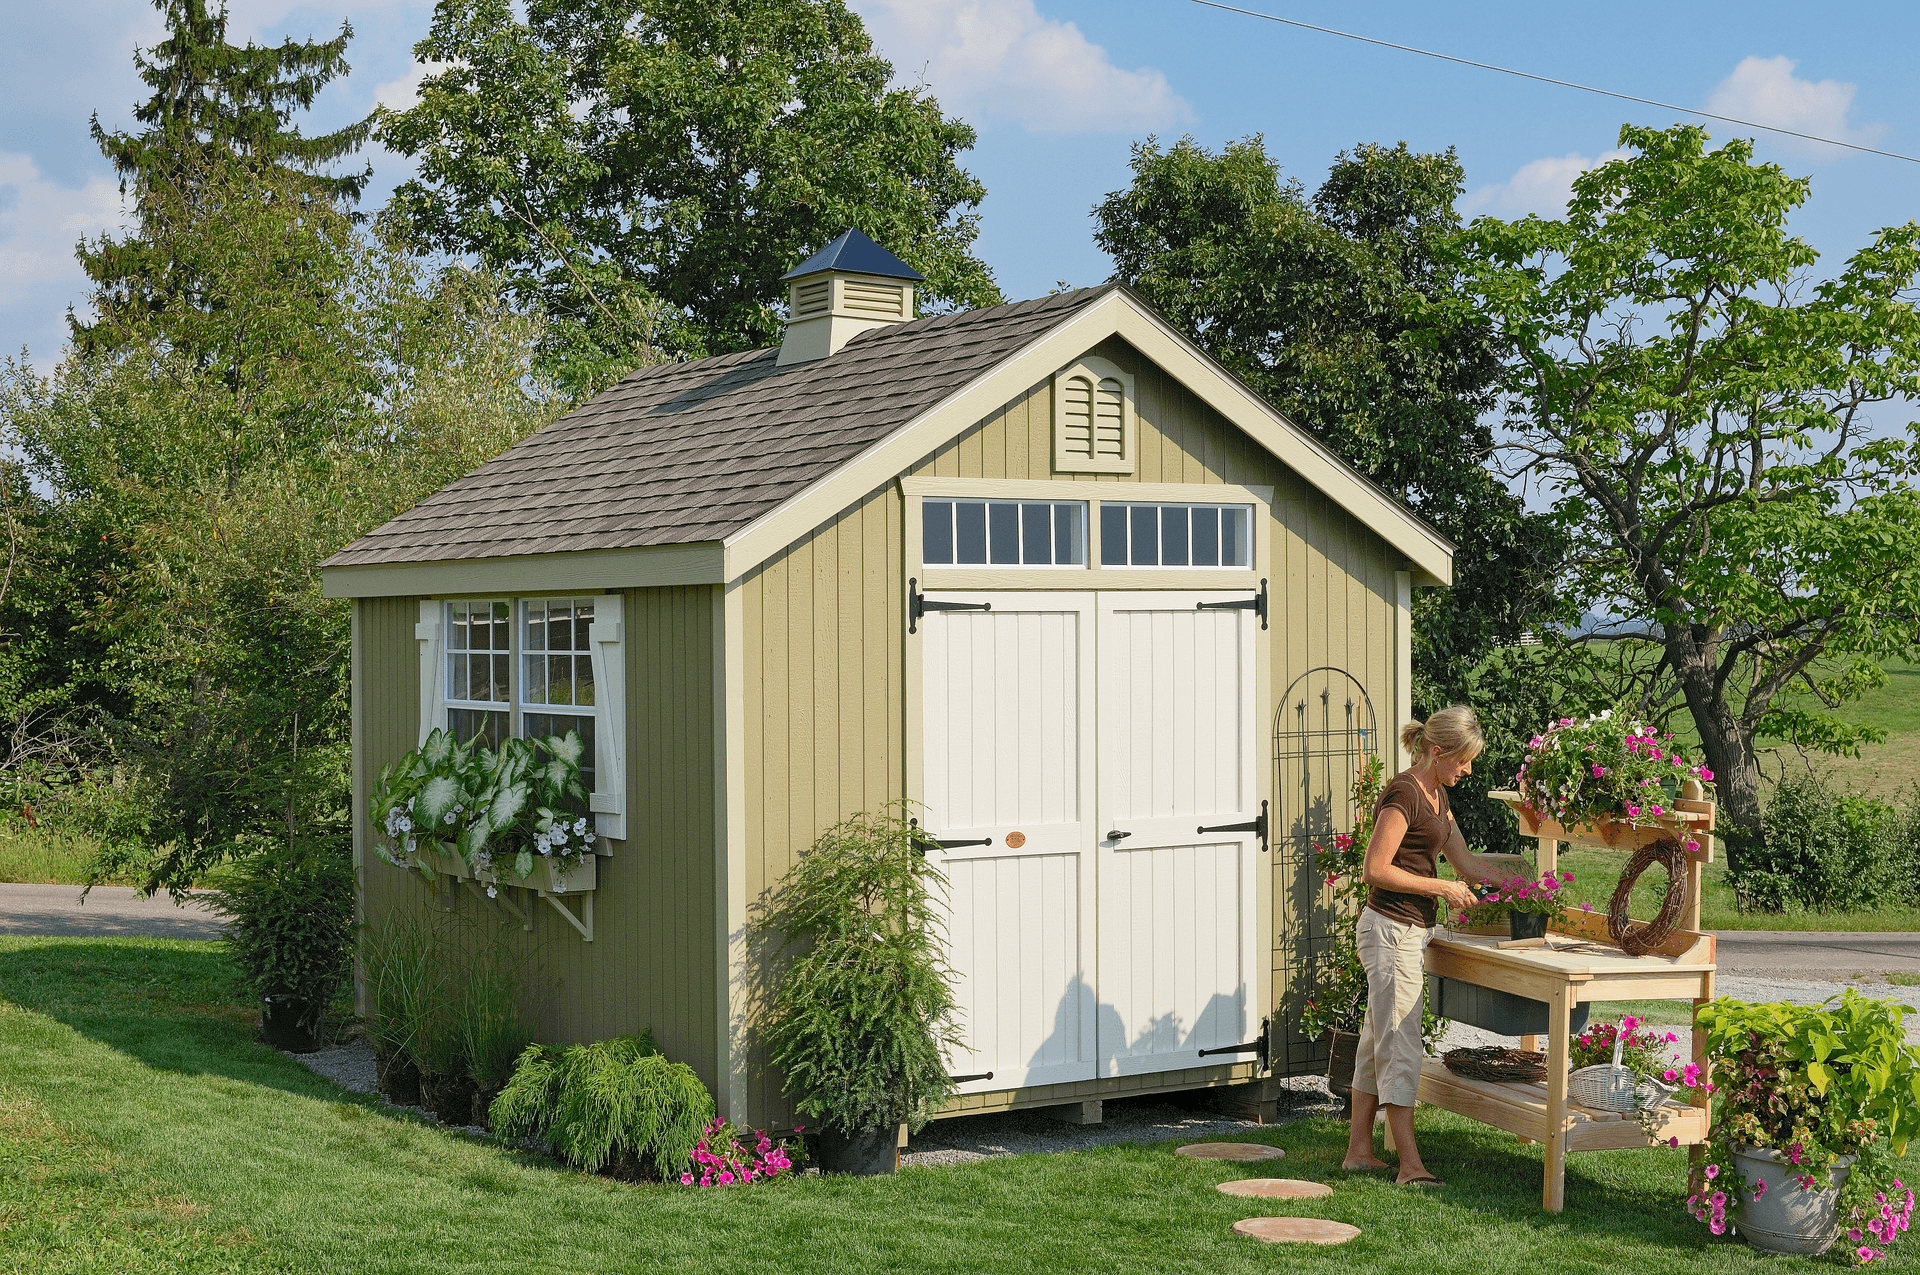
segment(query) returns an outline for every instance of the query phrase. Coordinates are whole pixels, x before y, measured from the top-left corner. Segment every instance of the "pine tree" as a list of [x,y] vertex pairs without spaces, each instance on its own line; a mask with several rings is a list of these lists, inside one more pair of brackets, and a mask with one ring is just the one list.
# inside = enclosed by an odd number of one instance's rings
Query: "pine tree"
[[94,116],[91,134],[120,176],[122,197],[129,199],[141,228],[121,240],[108,235],[79,245],[77,254],[94,288],[92,303],[98,317],[89,323],[69,314],[76,343],[84,350],[112,348],[126,341],[128,332],[176,307],[197,305],[196,279],[162,249],[153,221],[164,216],[193,215],[201,189],[224,181],[236,164],[262,173],[269,188],[344,210],[359,200],[372,168],[340,176],[327,170],[332,163],[361,149],[370,135],[372,117],[318,137],[306,137],[290,122],[296,111],[309,109],[324,85],[349,71],[344,55],[353,30],[346,22],[332,41],[236,46],[226,42],[227,8],[209,11],[207,0],[153,0],[166,19],[169,37],[149,50],[135,52],[135,67],[153,95],[134,111],[141,132],[107,132]]

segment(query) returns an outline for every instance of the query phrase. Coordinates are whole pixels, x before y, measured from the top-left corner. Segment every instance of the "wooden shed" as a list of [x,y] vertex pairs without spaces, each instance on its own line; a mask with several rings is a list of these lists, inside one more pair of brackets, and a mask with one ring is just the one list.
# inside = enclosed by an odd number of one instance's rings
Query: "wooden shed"
[[[1295,1027],[1326,905],[1310,844],[1342,824],[1353,763],[1385,746],[1410,710],[1411,589],[1449,583],[1451,547],[1428,526],[1296,428],[1121,285],[1083,289],[982,310],[914,320],[914,271],[852,230],[787,276],[791,317],[780,348],[646,368],[326,561],[327,595],[353,599],[353,765],[358,873],[366,917],[430,904],[429,887],[371,854],[366,795],[379,772],[434,729],[541,734],[577,725],[588,738],[599,856],[566,894],[513,891],[541,977],[542,1034],[581,1041],[649,1027],[669,1055],[694,1067],[732,1118],[784,1128],[791,1112],[750,1031],[768,973],[748,931],[773,886],[821,831],[846,815],[903,798],[919,803],[950,882],[950,948],[964,1010],[961,1094],[947,1114],[1078,1103],[1126,1094],[1248,1083],[1318,1061]],[[486,909],[481,892],[454,890],[439,905]]]

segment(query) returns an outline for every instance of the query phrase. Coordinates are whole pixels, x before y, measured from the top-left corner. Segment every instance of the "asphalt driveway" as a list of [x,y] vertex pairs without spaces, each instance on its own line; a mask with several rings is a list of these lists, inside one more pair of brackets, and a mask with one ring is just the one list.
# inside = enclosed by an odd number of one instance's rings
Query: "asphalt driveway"
[[201,902],[191,897],[182,907],[164,893],[144,900],[130,887],[99,886],[92,889],[82,902],[80,887],[71,885],[0,884],[0,936],[109,937],[158,937],[213,940],[222,934],[222,921]]

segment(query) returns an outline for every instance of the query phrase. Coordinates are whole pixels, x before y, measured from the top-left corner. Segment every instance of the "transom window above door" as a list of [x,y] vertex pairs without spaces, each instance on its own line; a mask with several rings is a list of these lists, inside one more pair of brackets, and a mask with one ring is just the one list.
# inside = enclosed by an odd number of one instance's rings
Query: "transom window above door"
[[1087,562],[1087,508],[1085,502],[1035,502],[1004,500],[926,500],[922,502],[922,559],[929,565],[1085,566]]
[[1251,563],[1251,505],[1102,503],[1100,507],[1100,562],[1104,567],[1248,567]]

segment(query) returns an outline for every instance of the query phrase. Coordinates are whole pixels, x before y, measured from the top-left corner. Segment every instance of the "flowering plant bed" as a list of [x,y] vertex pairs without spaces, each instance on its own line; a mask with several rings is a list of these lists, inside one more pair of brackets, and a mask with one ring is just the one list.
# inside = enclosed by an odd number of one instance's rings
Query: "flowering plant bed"
[[1920,1126],[1920,1052],[1905,1043],[1904,1007],[1848,992],[1819,1006],[1748,1004],[1725,997],[1699,1009],[1695,1031],[1706,1033],[1706,1052],[1716,1084],[1693,1068],[1679,1078],[1712,1094],[1714,1117],[1705,1160],[1693,1181],[1688,1210],[1716,1234],[1739,1229],[1745,1212],[1760,1206],[1769,1189],[1763,1176],[1741,1170],[1760,1156],[1784,1162],[1787,1186],[1773,1187],[1815,1193],[1837,1190],[1837,1228],[1846,1231],[1846,1255],[1857,1264],[1877,1260],[1908,1225],[1915,1197],[1890,1166]]
[[[762,1130],[755,1129],[750,1140],[740,1128],[723,1118],[717,1118],[704,1128],[692,1155],[692,1167],[678,1178],[682,1186],[719,1187],[751,1184],[794,1174],[805,1157],[802,1143],[797,1137],[792,1144],[784,1140],[775,1141]],[[794,1131],[797,1136],[805,1127],[796,1126]]]
[[1676,811],[1683,786],[1691,779],[1707,785],[1714,773],[1704,766],[1693,766],[1674,748],[1671,734],[1660,735],[1621,709],[1611,709],[1586,719],[1560,718],[1530,740],[1529,752],[1515,779],[1519,798],[1530,811],[1563,825],[1598,824],[1650,827]]
[[1455,928],[1486,926],[1516,914],[1541,917],[1548,926],[1564,920],[1566,910],[1560,894],[1565,883],[1573,881],[1573,872],[1566,872],[1548,873],[1537,879],[1520,877],[1485,883],[1476,888],[1480,900],[1459,914],[1454,921]]
[[534,740],[509,738],[494,752],[479,738],[462,743],[444,730],[435,729],[422,746],[383,770],[369,802],[373,823],[386,838],[375,842],[376,853],[392,865],[414,867],[430,880],[443,872],[486,880],[488,896],[496,896],[501,864],[523,883],[534,873],[536,860],[548,863],[557,884],[593,852],[596,835],[586,817],[568,811],[584,809],[590,800],[579,773],[584,744],[577,733]]

